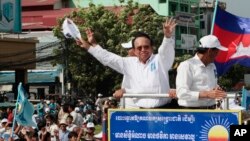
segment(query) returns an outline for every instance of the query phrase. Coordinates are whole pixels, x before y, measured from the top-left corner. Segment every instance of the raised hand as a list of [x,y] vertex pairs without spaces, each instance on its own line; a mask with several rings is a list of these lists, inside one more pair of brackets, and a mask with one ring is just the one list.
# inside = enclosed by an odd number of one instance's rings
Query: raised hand
[[81,38],[82,39],[77,39],[76,42],[76,44],[80,46],[81,48],[88,49],[90,46],[90,44],[86,41]]
[[88,40],[89,43],[93,46],[95,46],[97,44],[94,36],[94,32],[90,29],[88,28],[86,31],[87,36]]
[[171,17],[172,18],[167,18],[165,22],[164,24],[163,22],[163,27],[164,35],[165,37],[170,38],[172,36],[172,32],[173,33],[176,26],[177,25],[176,20]]

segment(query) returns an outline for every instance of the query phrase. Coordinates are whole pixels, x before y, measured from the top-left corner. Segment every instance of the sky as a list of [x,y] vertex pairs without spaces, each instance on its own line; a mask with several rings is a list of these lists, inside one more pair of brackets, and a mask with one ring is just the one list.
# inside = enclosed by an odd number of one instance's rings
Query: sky
[[[226,6],[226,11],[227,11],[235,15],[243,17],[247,17],[250,18],[250,13],[249,8],[250,4],[250,0],[220,0],[218,1],[225,2],[226,2],[227,8]],[[208,0],[206,1],[210,1],[210,2],[214,0]]]

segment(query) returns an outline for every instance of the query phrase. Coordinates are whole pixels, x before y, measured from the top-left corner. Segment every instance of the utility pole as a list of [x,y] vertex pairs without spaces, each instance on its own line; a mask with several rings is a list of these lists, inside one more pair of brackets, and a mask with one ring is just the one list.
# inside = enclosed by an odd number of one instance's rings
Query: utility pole
[[67,98],[70,94],[70,90],[69,75],[68,61],[69,57],[68,59],[69,55],[69,42],[70,42],[69,40],[65,38],[64,43],[64,47],[63,49],[64,53],[63,51],[64,66],[64,77],[65,75],[64,79],[65,77],[64,82],[64,89],[65,87],[64,93]]
[[68,57],[67,56],[68,54],[67,52],[68,48],[67,50],[68,43],[66,42],[68,42],[66,38],[62,41],[62,49],[63,47],[62,56],[62,77],[61,75],[62,81],[61,79],[62,87],[62,96],[65,101],[65,99],[67,91],[67,87],[65,87],[65,84],[67,84],[67,72],[68,68],[67,68],[68,66],[67,61]]

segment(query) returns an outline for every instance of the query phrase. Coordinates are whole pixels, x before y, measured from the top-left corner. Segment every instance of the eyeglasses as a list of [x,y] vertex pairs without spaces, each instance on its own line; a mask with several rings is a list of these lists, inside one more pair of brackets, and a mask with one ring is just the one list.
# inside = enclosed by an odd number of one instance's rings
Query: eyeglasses
[[145,51],[146,50],[147,50],[151,47],[149,46],[138,46],[140,47],[135,47],[135,49],[141,51],[143,47]]

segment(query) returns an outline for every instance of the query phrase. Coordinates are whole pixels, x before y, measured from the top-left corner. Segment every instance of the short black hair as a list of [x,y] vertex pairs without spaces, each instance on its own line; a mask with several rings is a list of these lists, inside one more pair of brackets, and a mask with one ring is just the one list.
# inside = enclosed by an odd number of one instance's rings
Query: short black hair
[[150,40],[150,45],[153,46],[153,44],[154,44],[152,39],[151,39],[149,35],[144,32],[136,32],[133,34],[132,45],[133,49],[135,47],[134,44],[135,40],[140,37],[144,37]]
[[197,47],[196,52],[202,54],[206,53],[208,49],[217,50],[219,49],[217,48],[209,48]]
[[73,116],[72,115],[68,115],[67,118],[69,118],[73,120]]
[[201,54],[205,54],[203,53],[207,52],[208,48],[197,47],[196,52]]
[[46,127],[46,121],[44,120],[42,120],[37,123],[38,130],[40,130],[44,127]]
[[68,139],[69,139],[73,137],[78,137],[78,134],[76,132],[72,131],[68,134]]

